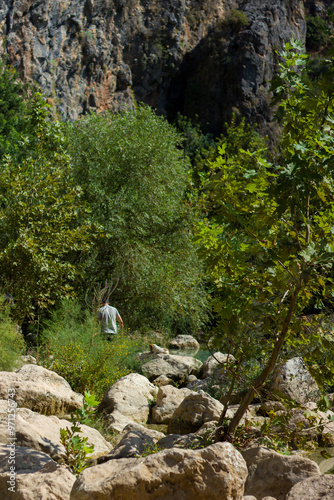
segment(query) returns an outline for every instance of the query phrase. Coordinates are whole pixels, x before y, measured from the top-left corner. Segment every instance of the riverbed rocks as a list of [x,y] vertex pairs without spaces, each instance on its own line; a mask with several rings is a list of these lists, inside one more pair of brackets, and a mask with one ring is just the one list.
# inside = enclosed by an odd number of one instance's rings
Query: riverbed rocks
[[[15,427],[15,436],[17,445],[44,452],[51,456],[56,461],[61,460],[65,453],[65,449],[60,440],[60,428],[66,428],[70,429],[72,424],[69,420],[60,419],[55,416],[47,416],[41,415],[26,408],[19,408],[16,410]],[[93,459],[102,455],[106,455],[112,447],[97,430],[86,425],[81,424],[81,437],[88,437],[88,445],[94,445],[94,453],[89,457]],[[4,405],[1,405],[0,422],[0,442],[6,444],[10,444],[11,440],[8,434],[8,420],[6,412],[3,411]]]
[[192,393],[192,391],[186,388],[179,389],[170,385],[168,385],[159,388],[157,395],[156,405],[152,409],[152,422],[159,424],[168,424],[173,414],[177,407],[181,404],[184,399]]
[[303,499],[322,500],[334,500],[334,476],[331,474],[327,474],[321,476],[308,478],[294,485],[287,495],[285,500],[299,500]]
[[[271,496],[278,500],[285,500],[287,494],[295,484],[311,476],[315,478],[321,475],[318,465],[313,461],[303,457],[295,455],[291,456],[282,455],[272,450],[262,447],[257,447],[245,450],[241,453],[247,464],[248,470],[248,476],[245,487],[245,495],[253,495],[257,498],[261,499],[267,496]],[[304,497],[308,499],[313,497]]]
[[69,500],[72,487],[75,481],[75,475],[71,473],[67,467],[59,465],[50,458],[50,456],[40,451],[20,446],[15,446],[15,493],[7,489],[11,486],[6,482],[10,479],[8,474],[10,465],[8,461],[9,453],[7,445],[0,444],[0,498],[3,500],[39,500],[43,499],[48,500]]
[[189,335],[179,335],[172,339],[169,343],[169,349],[189,350],[198,351],[200,347],[199,343],[193,336]]
[[223,409],[223,405],[203,391],[198,392],[200,393],[193,393],[186,397],[174,412],[170,419],[168,429],[170,433],[185,434],[191,433],[197,431],[204,423],[214,421],[218,422]]
[[274,371],[272,381],[270,385],[270,390],[277,393],[279,395],[297,402],[298,403],[305,403],[311,401],[316,402],[320,396],[320,390],[315,380],[308,371],[303,359],[299,357],[295,357],[277,366]]
[[129,500],[170,499],[179,498],[183,500],[227,500],[232,498],[236,500],[242,500],[247,473],[246,464],[240,453],[229,443],[217,443],[206,448],[199,450],[183,450],[174,448],[150,455],[146,457],[112,460],[100,465],[87,469],[80,474],[73,487],[71,494],[71,500],[100,500],[114,498],[121,500]]
[[162,375],[164,375],[176,382],[181,384],[187,381],[187,377],[192,374],[198,375],[202,365],[202,362],[190,356],[182,356],[166,354],[152,354],[142,366],[142,373],[151,381],[153,381]]
[[139,423],[146,423],[149,416],[151,403],[155,399],[158,389],[145,377],[136,373],[130,373],[120,379],[114,384],[110,388],[105,395],[101,404],[101,408],[107,413],[112,414],[114,411],[126,418],[126,426],[131,421]]
[[73,391],[67,381],[56,373],[34,364],[28,364],[14,372],[1,372],[0,383],[0,399],[7,399],[9,389],[14,389],[15,393],[15,400],[18,406],[22,408],[28,408],[39,413],[46,415],[53,415],[62,416],[78,409],[82,406],[83,396]]

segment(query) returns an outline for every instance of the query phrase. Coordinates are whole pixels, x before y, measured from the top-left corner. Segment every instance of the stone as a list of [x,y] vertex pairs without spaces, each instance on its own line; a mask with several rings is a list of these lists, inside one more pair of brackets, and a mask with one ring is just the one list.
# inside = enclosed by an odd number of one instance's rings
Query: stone
[[111,460],[103,464],[86,469],[78,476],[71,493],[71,500],[101,500],[113,498],[120,500],[149,500],[157,498],[168,500],[176,499],[189,500],[242,500],[245,481],[247,476],[247,469],[241,454],[229,443],[217,443],[201,450],[183,450],[174,448],[140,458],[134,458]]
[[202,379],[209,377],[217,376],[218,372],[226,370],[227,362],[235,361],[235,358],[231,355],[224,354],[220,352],[217,352],[213,355],[209,356],[203,364],[201,374]]
[[242,454],[247,464],[248,470],[248,476],[245,487],[245,495],[253,495],[261,499],[266,496],[272,496],[278,500],[285,500],[287,494],[295,484],[310,477],[316,477],[320,475],[320,471],[318,465],[314,462],[306,458],[294,455],[290,456],[282,455],[273,450],[262,447],[256,447],[242,451]]
[[174,385],[174,384],[173,380],[165,375],[160,375],[160,376],[153,380],[153,382],[152,382],[155,386],[160,387],[168,385]]
[[129,424],[124,430],[125,434],[120,441],[108,454],[98,461],[98,463],[103,463],[108,460],[115,459],[135,457],[139,457],[144,453],[153,448],[157,441],[162,438],[164,434],[155,430],[147,429],[143,428],[141,425],[135,424]]
[[134,422],[133,421],[132,419],[123,415],[118,411],[114,411],[110,414],[106,415],[104,421],[105,425],[108,430],[118,432],[118,433],[123,431],[126,426]]
[[8,473],[8,452],[4,446],[0,444],[0,499],[5,500],[69,500],[72,488],[76,478],[67,467],[56,464],[50,457],[42,452],[19,446],[15,446],[15,493],[8,490],[9,485],[7,482],[9,478]]
[[13,372],[0,372],[0,399],[7,399],[9,389],[15,389],[15,400],[18,406],[22,408],[28,408],[41,414],[62,416],[82,407],[83,396],[73,391],[67,381],[56,373],[37,365],[28,364]]
[[216,429],[216,422],[208,422],[202,426],[199,430],[194,433],[184,434],[186,435],[173,434],[169,434],[165,436],[158,440],[157,446],[162,449],[167,449],[175,447],[187,449],[188,448],[194,449],[199,448],[203,448],[213,443],[215,439],[214,440],[214,436]]
[[320,396],[320,390],[315,380],[308,371],[303,359],[299,357],[295,357],[284,363],[280,364],[275,368],[272,381],[269,387],[270,390],[279,394],[279,395],[295,401],[302,404],[311,401],[316,402]]
[[201,390],[199,393],[193,393],[186,397],[174,412],[169,422],[168,431],[171,433],[186,434],[197,431],[204,423],[212,421],[218,422],[223,409],[223,405],[213,398]]
[[200,346],[199,342],[192,336],[190,335],[179,335],[172,339],[169,343],[169,349],[192,350],[199,350]]
[[168,355],[160,354],[153,354],[151,358],[142,365],[142,372],[151,381],[162,375],[164,375],[179,383],[185,382],[190,374],[198,374],[202,365],[202,363],[198,360],[189,356]]
[[[65,453],[65,449],[60,440],[60,428],[70,428],[72,424],[69,420],[60,419],[55,416],[44,416],[25,408],[19,408],[16,410],[15,429],[16,444],[22,446],[47,453],[55,460],[60,461]],[[86,425],[80,425],[82,431],[81,436],[88,437],[88,444],[94,444],[94,453],[88,457],[93,459],[106,454],[110,451],[112,447],[97,430]],[[0,416],[0,439],[3,443],[7,444],[11,443],[7,428],[8,424],[7,415],[1,411]]]
[[175,410],[189,394],[190,395],[193,392],[186,388],[179,389],[170,385],[168,385],[159,388],[157,396],[156,406],[152,407],[152,422],[159,424],[168,424]]
[[334,477],[331,473],[317,477],[312,477],[304,480],[295,484],[286,496],[286,500],[299,500],[303,499],[322,500],[334,500]]
[[151,403],[156,396],[158,390],[145,376],[135,373],[130,373],[120,379],[109,388],[101,403],[101,407],[105,412],[110,414],[116,411],[123,416],[137,423],[146,423],[149,416]]

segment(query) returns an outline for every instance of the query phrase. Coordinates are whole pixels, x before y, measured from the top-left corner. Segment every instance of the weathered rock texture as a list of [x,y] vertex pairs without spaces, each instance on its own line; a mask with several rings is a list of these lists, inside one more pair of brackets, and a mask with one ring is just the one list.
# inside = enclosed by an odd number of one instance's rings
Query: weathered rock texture
[[152,354],[142,366],[142,372],[148,379],[152,381],[163,375],[164,375],[173,380],[180,383],[184,383],[190,374],[198,374],[202,365],[201,361],[198,360],[189,356],[184,356],[165,354]]
[[8,389],[15,389],[15,395],[14,399],[18,406],[22,408],[27,408],[46,415],[55,415],[62,416],[78,409],[82,406],[83,396],[73,391],[67,381],[56,373],[37,365],[29,364],[24,366],[15,372],[1,372],[0,381],[0,399],[8,399]]
[[286,498],[286,500],[299,500],[303,499],[322,500],[334,500],[334,477],[331,473],[314,478],[312,477],[298,483],[291,489]]
[[161,424],[168,424],[168,423],[177,407],[181,404],[184,399],[193,392],[186,388],[179,389],[170,385],[168,385],[159,388],[157,396],[157,400],[156,405],[152,409],[152,419],[154,423]]
[[7,490],[10,485],[6,482],[10,479],[8,475],[10,464],[8,463],[9,453],[9,448],[5,445],[0,445],[0,498],[3,500],[69,500],[72,487],[76,477],[71,473],[67,467],[57,465],[49,456],[42,452],[19,446],[15,447],[15,492]]
[[[60,429],[66,427],[70,429],[72,424],[69,420],[60,419],[55,416],[47,416],[41,415],[26,408],[19,408],[16,410],[15,429],[16,444],[20,446],[42,451],[50,455],[53,459],[58,460],[65,454],[65,449],[60,440]],[[106,455],[112,447],[97,430],[86,425],[81,425],[82,437],[88,437],[88,445],[94,445],[94,451],[90,458],[96,458],[102,455]],[[7,444],[11,443],[10,437],[8,431],[8,418],[6,413],[2,411],[4,406],[0,400],[0,442]]]
[[161,499],[170,500],[174,499],[191,500],[242,500],[247,471],[245,463],[240,453],[230,443],[217,443],[202,450],[183,450],[174,448],[138,459],[133,458],[112,460],[100,465],[87,469],[80,474],[73,487],[71,494],[71,500],[100,500],[114,498],[118,500],[148,500]]
[[262,447],[248,449],[242,452],[242,454],[247,464],[248,470],[248,476],[245,488],[245,494],[254,496],[261,499],[267,496],[272,496],[277,500],[285,500],[287,494],[295,484],[306,479],[312,477],[315,481],[320,474],[320,470],[316,463],[309,459],[298,456],[284,456],[272,450]]
[[[8,0],[0,2],[0,41],[4,41],[5,49],[9,56],[9,62],[18,68],[24,78],[38,82],[50,98],[56,102],[62,116],[72,119],[91,108],[101,111],[107,108],[115,110],[133,106],[133,97],[157,108],[160,113],[174,113],[178,110],[192,116],[197,113],[203,122],[209,122],[212,131],[218,133],[233,111],[244,114],[249,121],[258,121],[265,129],[269,115],[266,93],[277,64],[275,50],[281,48],[284,40],[305,38],[304,6],[299,0],[249,0],[158,0],[150,2],[143,0],[73,0],[65,2],[22,0]],[[235,10],[242,10],[246,17],[235,16]]]

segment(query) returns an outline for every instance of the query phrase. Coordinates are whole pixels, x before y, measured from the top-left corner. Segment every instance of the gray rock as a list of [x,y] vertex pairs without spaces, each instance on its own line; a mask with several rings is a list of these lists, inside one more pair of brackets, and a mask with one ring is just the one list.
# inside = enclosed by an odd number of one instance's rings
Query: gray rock
[[278,394],[290,399],[294,400],[299,403],[305,403],[311,401],[317,401],[320,396],[320,391],[316,382],[307,369],[302,358],[298,357],[291,359],[285,363],[278,365],[274,370],[272,382],[270,386],[270,390],[278,393]]
[[140,457],[144,452],[149,453],[153,448],[157,441],[162,438],[164,434],[154,430],[146,429],[141,426],[131,425],[130,423],[124,430],[125,434],[119,443],[112,449],[110,453],[97,462],[102,463],[108,460],[113,459],[136,457]]
[[197,431],[204,423],[214,421],[218,422],[223,409],[223,405],[201,390],[199,393],[193,393],[186,397],[174,412],[169,422],[168,429],[170,433],[185,434]]
[[179,349],[183,350],[186,349],[195,350],[199,350],[200,346],[198,342],[193,336],[189,335],[179,335],[172,339],[169,343],[169,348],[172,349]]
[[214,355],[209,356],[203,364],[202,369],[202,379],[209,377],[218,376],[220,372],[226,372],[227,363],[232,363],[236,359],[231,355],[224,354],[217,351]]
[[266,496],[272,496],[278,500],[285,500],[287,494],[295,484],[310,477],[316,477],[320,475],[320,470],[316,463],[309,459],[298,456],[290,456],[282,455],[272,450],[262,447],[246,449],[242,453],[247,464],[248,472],[248,476],[245,487],[245,495],[253,495],[261,499]]
[[176,408],[181,404],[184,399],[192,393],[189,389],[183,388],[179,389],[169,385],[159,388],[157,396],[156,406],[152,407],[152,419],[154,423],[161,424],[168,424]]
[[202,364],[199,360],[188,356],[181,356],[165,354],[154,354],[151,359],[142,365],[142,372],[150,381],[154,380],[162,374],[175,381],[181,383],[185,382],[190,374],[198,374]]
[[287,495],[285,500],[299,500],[303,499],[322,500],[334,500],[334,477],[331,473],[317,477],[312,477],[304,480],[294,485]]

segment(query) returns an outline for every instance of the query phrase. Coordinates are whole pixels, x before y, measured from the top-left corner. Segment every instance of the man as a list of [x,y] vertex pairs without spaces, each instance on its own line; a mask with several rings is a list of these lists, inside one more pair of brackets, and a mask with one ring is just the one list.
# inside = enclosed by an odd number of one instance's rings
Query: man
[[117,321],[123,329],[123,321],[117,309],[109,305],[109,300],[107,297],[104,301],[104,305],[99,309],[98,316],[98,321],[101,326],[101,333],[103,337],[108,340],[112,340],[113,336],[117,334]]

